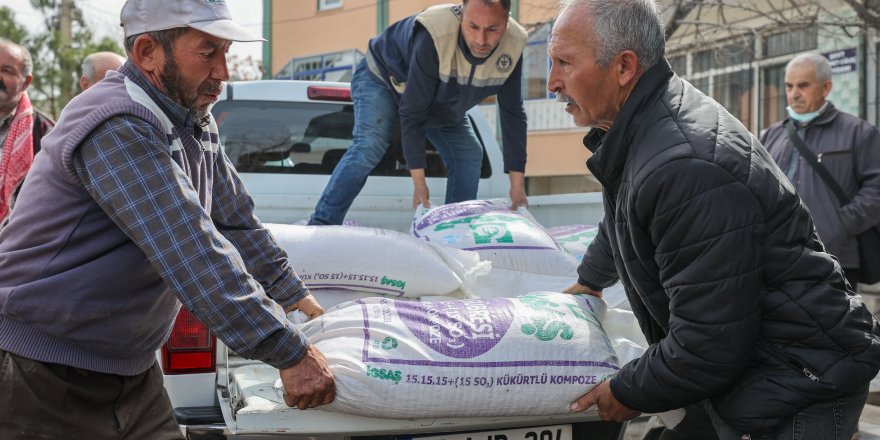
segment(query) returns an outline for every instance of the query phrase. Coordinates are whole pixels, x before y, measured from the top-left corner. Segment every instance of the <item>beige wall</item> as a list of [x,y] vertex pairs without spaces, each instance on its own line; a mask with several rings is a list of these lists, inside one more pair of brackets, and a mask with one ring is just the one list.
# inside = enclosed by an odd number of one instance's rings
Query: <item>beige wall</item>
[[[317,11],[317,0],[272,0],[273,21],[272,38],[273,43],[272,64],[272,73],[276,72],[293,58],[351,49],[366,50],[369,40],[376,35],[377,12],[376,0],[343,0],[343,7],[324,11]],[[434,4],[449,3],[443,0],[390,0],[388,24],[392,24],[402,19],[415,14]]]
[[[341,8],[322,11],[317,11],[317,0],[272,0],[272,63],[271,70],[273,74],[293,58],[351,49],[366,50],[369,40],[376,35],[376,25],[377,17],[376,0],[344,0]],[[520,1],[519,10],[520,24],[529,24],[545,22],[555,17],[557,10],[557,1],[533,2]],[[388,24],[392,24],[436,4],[451,3],[445,0],[390,0]]]
[[365,51],[368,41],[376,34],[376,0],[343,0],[343,7],[324,11],[317,11],[317,0],[272,0],[272,74],[276,72],[293,58],[352,49]]
[[539,175],[544,176],[580,175],[588,172],[585,165],[586,159],[590,156],[590,152],[583,145],[583,138],[586,133],[586,129],[580,129],[573,131],[533,132],[528,133],[527,148],[528,158],[526,168],[526,176],[533,176]]
[[392,24],[398,21],[418,13],[432,5],[448,3],[454,3],[450,1],[438,0],[389,0],[389,12],[388,25]]
[[558,10],[558,1],[553,0],[531,1],[526,1],[520,0],[519,5],[519,23],[524,25],[547,22],[556,17]]

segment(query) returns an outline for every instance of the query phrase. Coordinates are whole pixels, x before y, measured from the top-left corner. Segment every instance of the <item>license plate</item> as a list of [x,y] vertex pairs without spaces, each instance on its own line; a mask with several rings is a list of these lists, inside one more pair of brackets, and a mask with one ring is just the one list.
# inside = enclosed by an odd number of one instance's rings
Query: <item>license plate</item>
[[443,435],[411,437],[414,440],[572,440],[572,426],[567,424],[565,425],[556,425],[516,429],[512,429],[467,433],[452,433]]

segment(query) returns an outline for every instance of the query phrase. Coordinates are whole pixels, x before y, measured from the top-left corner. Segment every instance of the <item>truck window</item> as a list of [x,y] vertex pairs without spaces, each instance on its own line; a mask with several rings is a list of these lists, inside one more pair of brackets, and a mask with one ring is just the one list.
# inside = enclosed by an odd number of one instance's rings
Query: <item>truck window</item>
[[[211,108],[219,127],[221,145],[238,171],[244,173],[272,173],[329,175],[351,144],[354,119],[353,105],[345,103],[288,102],[234,100],[218,102]],[[384,157],[372,172],[371,176],[409,176],[401,146],[400,134],[398,130]],[[446,168],[434,147],[429,142],[426,148],[427,158],[426,177],[446,177]],[[491,175],[491,169],[484,147],[481,177],[486,178]]]

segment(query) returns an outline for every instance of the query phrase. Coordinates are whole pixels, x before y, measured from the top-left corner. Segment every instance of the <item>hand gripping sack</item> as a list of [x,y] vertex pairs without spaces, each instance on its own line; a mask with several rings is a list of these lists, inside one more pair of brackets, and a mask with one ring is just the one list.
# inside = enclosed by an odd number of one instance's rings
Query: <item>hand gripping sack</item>
[[605,310],[603,301],[595,297],[544,292],[513,298],[474,299],[436,302],[407,302],[388,299],[370,298],[343,305],[301,326],[302,331],[325,356],[335,377],[337,393],[334,402],[319,409],[381,418],[422,418],[569,414],[569,403],[618,371],[618,361],[600,322]]
[[482,259],[492,261],[492,267],[543,274],[576,277],[577,260],[563,252],[553,239],[523,207],[516,211],[509,210],[509,201],[502,199],[478,200],[442,205],[418,213],[414,219],[412,230],[413,235],[423,240],[443,246],[478,252]]
[[274,224],[265,224],[266,228],[270,231],[287,254],[291,265],[310,290],[347,290],[398,297],[416,298],[425,295],[447,295],[460,290],[466,292],[473,280],[489,270],[490,263],[481,261],[477,253],[444,248],[420,241],[407,234],[389,230],[365,227],[345,226],[305,226]]

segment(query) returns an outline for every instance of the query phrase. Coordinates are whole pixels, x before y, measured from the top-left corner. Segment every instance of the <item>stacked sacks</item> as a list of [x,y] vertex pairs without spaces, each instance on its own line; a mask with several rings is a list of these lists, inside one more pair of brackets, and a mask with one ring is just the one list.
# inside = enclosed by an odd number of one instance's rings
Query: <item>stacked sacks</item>
[[517,211],[509,210],[509,201],[502,199],[470,201],[443,205],[418,212],[414,219],[412,229],[413,235],[423,240],[443,246],[478,252],[483,259],[491,261],[493,268],[504,269],[550,275],[574,276],[578,261],[564,253],[553,239],[523,207]]
[[596,236],[598,232],[598,226],[590,225],[574,224],[576,225],[568,225],[552,227],[546,230],[549,235],[558,243],[564,252],[572,256],[580,262],[590,244]]
[[[553,227],[546,229],[547,233],[553,237],[566,254],[570,255],[579,261],[582,260],[589,246],[598,233],[598,226],[581,224],[573,224]],[[629,310],[630,306],[623,287],[621,283],[617,283],[603,290],[603,297],[610,308],[621,308]]]
[[595,297],[540,292],[517,298],[474,299],[438,302],[406,302],[380,298],[370,298],[342,305],[301,326],[302,331],[327,359],[336,380],[336,401],[320,409],[383,418],[417,418],[569,414],[570,402],[618,371],[619,362],[600,323],[605,311],[605,304]]
[[[363,296],[380,295],[395,297],[417,298],[423,296],[461,295],[479,277],[489,269],[489,264],[481,261],[476,253],[440,247],[395,231],[365,227],[343,226],[305,226],[274,224],[265,224],[267,228],[286,252],[293,268],[322,304],[321,292],[357,292]],[[358,299],[346,296],[345,300]]]

